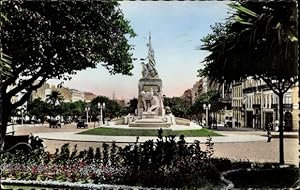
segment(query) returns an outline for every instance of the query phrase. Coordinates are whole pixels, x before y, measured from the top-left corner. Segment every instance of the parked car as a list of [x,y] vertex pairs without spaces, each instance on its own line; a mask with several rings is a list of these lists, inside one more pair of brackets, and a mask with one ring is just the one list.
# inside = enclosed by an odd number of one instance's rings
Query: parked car
[[61,122],[58,120],[54,119],[50,119],[46,121],[49,123],[49,128],[56,128],[60,127],[61,129]]
[[79,120],[77,124],[77,128],[87,128],[88,126],[85,122],[85,120]]

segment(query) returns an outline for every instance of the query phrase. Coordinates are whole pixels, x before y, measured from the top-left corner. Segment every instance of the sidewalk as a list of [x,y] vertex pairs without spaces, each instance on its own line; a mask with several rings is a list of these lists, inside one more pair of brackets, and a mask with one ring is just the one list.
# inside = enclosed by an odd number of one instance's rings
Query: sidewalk
[[[56,129],[49,128],[47,124],[42,125],[35,125],[22,126],[18,125],[14,126],[16,131],[26,131],[31,132],[36,135],[43,139],[52,140],[68,141],[83,142],[106,142],[129,143],[136,142],[136,136],[110,136],[88,135],[78,134],[78,133],[89,129],[85,129],[77,129],[75,124],[70,125],[62,126],[62,128],[54,128]],[[219,125],[217,129],[211,129],[224,136],[212,137],[212,141],[218,143],[246,142],[262,141],[266,141],[266,131],[256,131],[251,128],[226,128],[223,126]],[[203,128],[198,125],[185,126],[175,125],[167,129],[178,130],[195,130]],[[196,140],[201,141],[199,142],[204,143],[207,141],[207,137],[185,137],[186,141],[190,143],[194,142]],[[139,138],[139,142],[144,142],[148,140],[154,140],[158,137],[141,136]],[[297,137],[297,132],[285,132],[285,137],[289,136],[293,136]],[[117,125],[112,128],[130,128],[126,125]],[[273,138],[278,138],[278,132],[272,132]],[[88,128],[92,130],[93,126],[91,123]]]
[[[274,137],[279,133],[277,132],[272,132],[273,137],[271,142],[267,143],[267,137],[261,135],[267,135],[266,131],[244,130],[239,130],[242,128],[233,128],[233,130],[228,130],[221,128],[215,131],[225,136],[218,137],[212,137],[212,143],[214,143],[214,156],[236,160],[247,160],[261,162],[278,162],[279,152],[279,138]],[[115,141],[118,146],[122,146],[136,142],[136,137],[105,136],[85,135],[76,134],[88,129],[77,129],[76,124],[72,123],[73,124],[66,125],[61,128],[51,128],[47,125],[34,127],[30,126],[17,127],[15,135],[28,135],[30,132],[43,138],[48,151],[54,154],[56,149],[67,143],[68,143],[71,148],[76,145],[79,151],[85,150],[89,147],[93,147],[95,149],[102,146],[104,142],[109,143]],[[298,138],[284,138],[285,162],[297,165],[299,163],[298,154]],[[207,137],[185,137],[186,141],[190,143],[197,139],[202,143],[207,142]],[[142,142],[151,139],[157,139],[157,137],[140,137],[138,142]],[[291,134],[297,134],[297,132],[285,132],[285,136]],[[90,122],[89,129],[93,129],[95,124],[91,123]],[[201,144],[204,151],[205,149],[205,144]],[[184,126],[185,130],[188,126]]]

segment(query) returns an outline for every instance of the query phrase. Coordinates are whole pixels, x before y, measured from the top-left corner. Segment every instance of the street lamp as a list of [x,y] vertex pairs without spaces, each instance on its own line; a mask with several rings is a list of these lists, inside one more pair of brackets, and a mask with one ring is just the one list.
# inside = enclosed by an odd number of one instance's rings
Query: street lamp
[[99,110],[100,108],[100,126],[103,121],[103,110],[105,107],[105,102],[101,103],[99,101],[98,106]]
[[90,108],[88,107],[85,108],[86,114],[86,116],[87,124],[89,123],[88,117],[89,119],[88,113],[90,110]]
[[211,107],[211,104],[206,105],[208,104],[203,104],[203,107],[206,111],[206,126],[208,129],[208,111]]
[[246,127],[246,109],[248,106],[247,102],[248,98],[248,96],[244,96],[243,99],[242,113],[242,117],[244,117],[244,123],[243,127]]
[[[260,93],[260,128],[262,129],[264,128],[263,121],[264,121],[263,118],[264,120],[263,115],[263,109],[264,107],[263,102],[264,104],[263,93],[262,82],[263,81],[259,80],[259,85],[257,80],[257,87],[256,85],[257,91],[257,93]],[[260,86],[260,90],[259,92],[259,88]]]
[[24,108],[22,107],[18,112],[19,116],[21,113],[21,125],[23,128],[23,120]]

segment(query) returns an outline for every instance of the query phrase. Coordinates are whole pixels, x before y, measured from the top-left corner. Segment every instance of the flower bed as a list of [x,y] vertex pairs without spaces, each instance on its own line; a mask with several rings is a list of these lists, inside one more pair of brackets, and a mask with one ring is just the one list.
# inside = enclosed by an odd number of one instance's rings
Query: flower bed
[[200,148],[200,142],[197,141],[193,144],[187,144],[182,135],[179,141],[175,141],[175,136],[163,137],[160,129],[157,141],[150,140],[143,143],[136,143],[128,145],[122,148],[115,145],[114,143],[110,146],[104,143],[102,147],[95,150],[91,148],[78,152],[76,145],[71,151],[68,144],[63,145],[53,156],[47,152],[39,151],[28,154],[21,152],[17,152],[13,154],[8,153],[1,155],[2,163],[0,168],[2,172],[1,178],[4,179],[18,180],[72,182],[84,184],[110,184],[136,186],[151,187],[165,187],[169,188],[176,187],[192,188],[193,187],[209,187],[222,185],[220,178],[220,174],[211,161],[213,143],[211,143],[211,138],[208,137],[207,148],[204,152]]
[[[166,188],[183,188],[192,189],[200,187],[206,189],[222,189],[228,182],[228,178],[237,187],[264,187],[260,180],[264,180],[264,175],[268,176],[273,175],[265,172],[258,173],[252,172],[250,176],[246,173],[241,172],[223,175],[225,171],[237,169],[265,169],[278,168],[278,164],[270,163],[255,163],[247,161],[232,161],[228,159],[213,157],[213,144],[210,137],[207,139],[205,151],[200,149],[200,142],[196,141],[192,144],[187,144],[182,135],[179,141],[175,141],[175,136],[163,137],[160,130],[157,141],[151,140],[141,143],[135,142],[124,147],[118,147],[114,143],[110,146],[104,143],[102,147],[95,150],[92,148],[78,152],[76,146],[70,151],[69,144],[65,144],[52,155],[47,152],[39,151],[29,153],[17,152],[13,154],[7,153],[1,155],[1,180],[7,183],[20,183],[36,185],[39,184],[45,185],[58,184],[72,184],[79,187],[78,184],[85,185],[90,185],[97,189],[99,185],[107,184],[125,187],[148,187],[153,188],[157,187]],[[284,181],[287,185],[282,187],[286,187],[292,184],[293,177],[288,180]],[[295,177],[296,173],[291,172],[289,176]],[[247,183],[248,179],[252,179],[251,183]]]
[[12,189],[33,190],[31,189],[40,190],[50,190],[57,189],[55,190],[75,189],[100,189],[105,190],[105,189],[109,190],[116,189],[124,190],[141,189],[148,189],[146,188],[135,186],[116,185],[104,184],[93,184],[89,183],[85,184],[78,182],[65,182],[46,180],[47,181],[26,180],[14,180],[8,179],[6,180],[2,180],[2,184],[4,184],[4,189]]

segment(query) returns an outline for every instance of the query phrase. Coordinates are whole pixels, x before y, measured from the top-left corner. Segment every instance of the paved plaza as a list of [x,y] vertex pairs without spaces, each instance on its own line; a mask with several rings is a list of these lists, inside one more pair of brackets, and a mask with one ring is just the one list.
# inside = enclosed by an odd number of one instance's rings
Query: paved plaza
[[[241,129],[235,128],[234,130],[230,130],[221,127],[216,131],[224,136],[216,137],[211,137],[214,144],[214,156],[228,158],[236,160],[247,160],[261,162],[278,162],[279,158],[279,139],[274,137],[270,143],[267,142],[266,131],[258,131]],[[60,148],[64,143],[69,143],[71,148],[76,144],[79,150],[87,149],[89,147],[101,147],[103,142],[107,143],[116,142],[117,145],[122,146],[136,142],[136,137],[105,136],[87,135],[76,134],[88,129],[77,129],[75,124],[66,125],[61,128],[49,128],[47,124],[44,125],[39,125],[15,126],[16,135],[25,135],[32,133],[38,136],[44,140],[46,148],[49,152],[54,153],[56,148]],[[298,165],[299,164],[298,157],[298,139],[296,136],[297,132],[286,133],[286,137],[284,141],[285,161],[286,163]],[[190,143],[197,139],[202,143],[201,148],[205,150],[206,137],[187,137],[186,141]],[[156,137],[140,137],[138,142],[143,142],[150,139],[156,139]],[[194,127],[189,127],[183,126],[182,129],[197,129]],[[89,129],[94,128],[94,124],[90,124]],[[278,136],[277,132],[272,132],[273,136]],[[176,131],[181,129],[178,125],[175,129]]]

